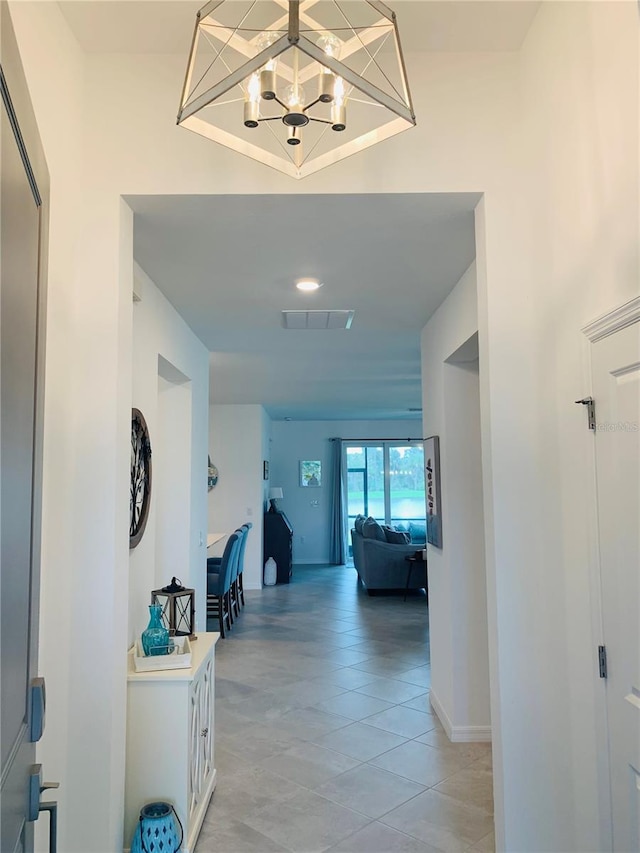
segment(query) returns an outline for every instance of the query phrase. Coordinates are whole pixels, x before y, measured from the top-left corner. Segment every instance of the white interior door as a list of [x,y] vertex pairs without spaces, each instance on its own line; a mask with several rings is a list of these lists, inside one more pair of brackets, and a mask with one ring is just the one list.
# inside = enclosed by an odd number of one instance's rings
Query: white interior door
[[592,344],[593,393],[596,406],[596,457],[604,635],[608,668],[606,685],[613,830],[613,849],[619,853],[640,851],[640,480],[640,323],[636,323]]

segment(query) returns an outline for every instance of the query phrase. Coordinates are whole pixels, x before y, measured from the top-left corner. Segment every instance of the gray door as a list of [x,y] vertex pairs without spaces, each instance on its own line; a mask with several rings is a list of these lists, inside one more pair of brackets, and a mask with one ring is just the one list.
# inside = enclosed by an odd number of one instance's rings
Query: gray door
[[35,760],[35,746],[30,714],[30,686],[37,673],[37,645],[40,556],[41,457],[44,293],[47,213],[46,204],[47,174],[6,5],[0,2],[1,71],[0,86],[2,92],[0,140],[0,589],[1,830],[0,849],[4,853],[33,850],[33,823],[27,820],[29,773]]

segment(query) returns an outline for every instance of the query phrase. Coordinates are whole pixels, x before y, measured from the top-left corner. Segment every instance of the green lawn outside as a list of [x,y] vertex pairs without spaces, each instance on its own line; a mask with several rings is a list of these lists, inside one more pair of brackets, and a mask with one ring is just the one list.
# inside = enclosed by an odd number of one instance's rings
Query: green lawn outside
[[[392,499],[417,499],[424,500],[425,493],[424,490],[412,490],[404,489],[402,490],[392,490],[391,495]],[[364,502],[364,492],[358,492],[351,490],[349,492],[349,500],[355,502]],[[369,491],[368,496],[370,501],[375,500],[379,501],[384,499],[384,493],[381,489],[380,491]]]

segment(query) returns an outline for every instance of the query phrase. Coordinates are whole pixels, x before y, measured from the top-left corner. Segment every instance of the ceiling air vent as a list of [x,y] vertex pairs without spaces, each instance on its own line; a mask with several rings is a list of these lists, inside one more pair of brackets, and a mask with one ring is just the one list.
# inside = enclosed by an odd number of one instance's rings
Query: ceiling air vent
[[285,329],[307,330],[350,329],[354,315],[354,310],[282,310],[282,323]]

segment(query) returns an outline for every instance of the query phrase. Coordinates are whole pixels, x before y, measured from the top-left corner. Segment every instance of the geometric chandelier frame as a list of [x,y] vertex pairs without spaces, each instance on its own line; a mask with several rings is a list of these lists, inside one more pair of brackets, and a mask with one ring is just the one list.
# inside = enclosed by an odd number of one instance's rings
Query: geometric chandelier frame
[[395,13],[377,0],[211,0],[198,12],[178,114],[178,124],[295,178],[302,178],[416,125]]

